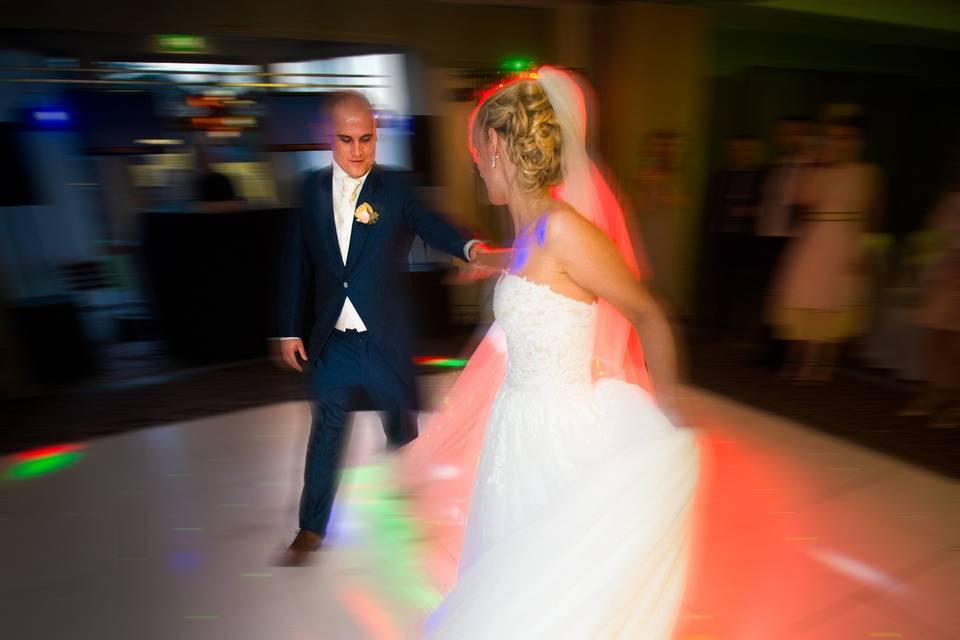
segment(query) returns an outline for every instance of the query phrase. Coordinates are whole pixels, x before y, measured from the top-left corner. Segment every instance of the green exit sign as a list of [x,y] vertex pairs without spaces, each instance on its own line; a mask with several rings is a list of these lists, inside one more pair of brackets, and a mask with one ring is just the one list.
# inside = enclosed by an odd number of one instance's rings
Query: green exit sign
[[165,34],[155,36],[155,44],[158,52],[169,53],[201,53],[206,51],[206,42],[204,37],[200,36],[176,34]]

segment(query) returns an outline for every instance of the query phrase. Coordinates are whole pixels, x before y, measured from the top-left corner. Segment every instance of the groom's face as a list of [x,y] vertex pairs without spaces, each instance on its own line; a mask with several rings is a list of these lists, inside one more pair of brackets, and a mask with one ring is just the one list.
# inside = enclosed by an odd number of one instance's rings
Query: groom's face
[[366,174],[373,165],[376,151],[376,125],[373,113],[367,106],[353,101],[345,101],[333,108],[331,115],[333,157],[337,164],[351,177],[358,178]]

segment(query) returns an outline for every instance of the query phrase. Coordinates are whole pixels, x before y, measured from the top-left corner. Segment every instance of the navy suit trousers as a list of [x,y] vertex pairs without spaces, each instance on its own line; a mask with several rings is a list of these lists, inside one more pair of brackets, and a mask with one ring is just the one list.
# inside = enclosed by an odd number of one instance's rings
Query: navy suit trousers
[[308,383],[315,399],[311,429],[307,451],[299,518],[301,528],[324,537],[339,482],[339,471],[348,435],[347,415],[354,410],[380,410],[388,445],[393,448],[399,447],[417,438],[417,425],[412,409],[416,397],[411,382],[399,376],[366,332],[334,330],[315,363],[307,372]]

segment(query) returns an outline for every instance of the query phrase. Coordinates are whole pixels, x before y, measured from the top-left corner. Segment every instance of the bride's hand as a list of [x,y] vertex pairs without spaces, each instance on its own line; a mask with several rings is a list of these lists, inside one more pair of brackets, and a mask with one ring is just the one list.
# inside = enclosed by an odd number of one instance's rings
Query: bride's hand
[[506,269],[509,265],[511,253],[510,249],[499,249],[491,248],[483,244],[478,244],[471,248],[471,259],[470,266],[480,271],[489,272],[488,275]]
[[455,284],[469,283],[484,279],[498,274],[509,265],[510,251],[505,249],[490,249],[485,245],[479,244],[471,248],[471,261],[446,280],[448,283]]
[[653,393],[658,410],[677,428],[691,426],[688,398],[688,390],[684,384],[675,379],[667,384],[654,385]]

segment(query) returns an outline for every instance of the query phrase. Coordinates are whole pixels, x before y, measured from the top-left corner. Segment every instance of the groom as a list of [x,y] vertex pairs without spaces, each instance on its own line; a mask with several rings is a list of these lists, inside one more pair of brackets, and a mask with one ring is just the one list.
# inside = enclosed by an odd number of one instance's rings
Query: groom
[[[284,366],[306,373],[307,383],[315,399],[299,514],[299,533],[286,552],[285,564],[303,565],[324,539],[338,480],[338,470],[346,438],[347,414],[362,407],[383,410],[384,430],[390,447],[400,447],[418,436],[415,418],[416,392],[410,346],[410,292],[403,272],[414,234],[452,256],[471,261],[486,248],[462,234],[436,214],[419,205],[401,174],[374,164],[377,134],[373,109],[366,97],[356,91],[334,94],[324,118],[333,152],[333,165],[305,174],[299,209],[293,217],[281,258],[278,338],[273,341],[272,353]],[[315,292],[314,319],[305,350],[299,319],[302,315],[303,293],[308,286]]]

